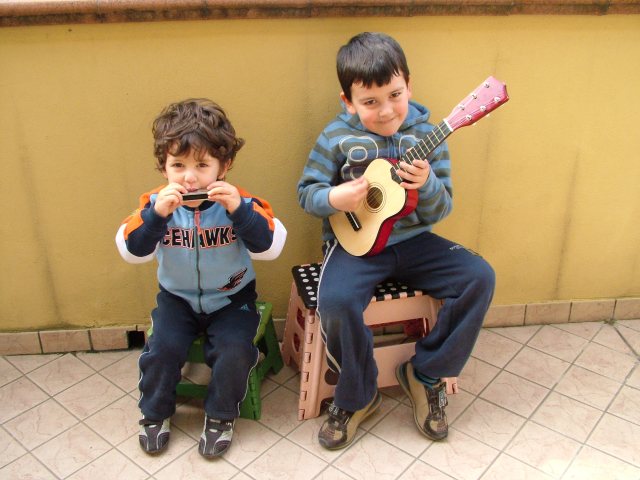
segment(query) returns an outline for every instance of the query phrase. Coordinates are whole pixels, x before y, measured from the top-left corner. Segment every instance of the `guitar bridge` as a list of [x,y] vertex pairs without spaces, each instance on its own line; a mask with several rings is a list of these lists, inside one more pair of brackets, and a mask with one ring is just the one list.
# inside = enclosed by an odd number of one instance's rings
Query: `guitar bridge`
[[362,226],[355,213],[351,212],[345,212],[345,214],[350,224],[354,231],[358,231],[362,229]]

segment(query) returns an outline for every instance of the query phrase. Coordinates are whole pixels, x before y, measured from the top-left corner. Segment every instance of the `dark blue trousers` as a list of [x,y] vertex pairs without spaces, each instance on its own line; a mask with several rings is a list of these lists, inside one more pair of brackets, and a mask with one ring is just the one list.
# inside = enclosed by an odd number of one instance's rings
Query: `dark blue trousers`
[[433,330],[416,343],[416,351],[411,361],[416,371],[434,378],[458,376],[470,355],[493,297],[495,282],[495,274],[491,266],[480,256],[461,246],[428,231],[407,241],[385,248],[380,254],[370,257],[358,257],[350,255],[335,241],[326,247],[319,285],[317,311],[326,345],[329,364],[339,375],[334,401],[337,406],[349,411],[360,410],[372,399],[376,389],[377,369],[373,355],[373,337],[370,329],[363,322],[363,311],[371,300],[376,284],[391,278],[424,291],[433,297],[444,300]]
[[176,387],[181,379],[181,370],[186,361],[189,348],[199,334],[205,333],[204,352],[205,362],[212,370],[204,405],[205,412],[216,419],[231,420],[239,416],[239,407],[247,392],[249,375],[258,358],[258,349],[252,344],[259,325],[259,316],[255,306],[256,294],[251,284],[231,298],[233,303],[211,314],[199,314],[193,311],[187,302],[163,289],[157,294],[157,307],[152,311],[153,332],[143,350],[139,360],[140,375],[139,388],[141,393],[139,406],[144,416],[154,420],[162,420],[172,416],[176,408]]

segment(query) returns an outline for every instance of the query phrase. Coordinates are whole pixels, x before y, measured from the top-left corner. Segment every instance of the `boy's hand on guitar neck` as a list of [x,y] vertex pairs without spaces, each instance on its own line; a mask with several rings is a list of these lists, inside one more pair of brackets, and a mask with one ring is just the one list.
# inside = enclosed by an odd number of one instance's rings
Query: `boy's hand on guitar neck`
[[366,196],[369,184],[367,179],[363,175],[358,179],[346,182],[331,188],[329,195],[329,204],[334,208],[338,210],[347,212],[356,210],[362,203]]
[[405,181],[399,185],[408,190],[417,189],[423,186],[426,182],[430,173],[430,165],[427,161],[421,160],[414,160],[411,165],[403,161],[399,162],[400,169],[396,171],[397,175]]

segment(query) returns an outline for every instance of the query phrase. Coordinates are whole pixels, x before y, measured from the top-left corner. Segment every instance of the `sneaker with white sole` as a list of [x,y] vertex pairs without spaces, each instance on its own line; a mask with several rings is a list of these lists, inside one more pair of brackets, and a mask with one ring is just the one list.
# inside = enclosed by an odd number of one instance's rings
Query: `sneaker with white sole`
[[157,421],[144,418],[139,421],[140,428],[139,437],[139,442],[142,449],[149,454],[157,454],[164,450],[168,444],[170,436],[170,420],[169,418]]
[[205,418],[204,425],[199,444],[199,453],[206,458],[212,458],[217,457],[225,453],[230,446],[232,439],[235,420],[220,420],[212,418],[207,415]]

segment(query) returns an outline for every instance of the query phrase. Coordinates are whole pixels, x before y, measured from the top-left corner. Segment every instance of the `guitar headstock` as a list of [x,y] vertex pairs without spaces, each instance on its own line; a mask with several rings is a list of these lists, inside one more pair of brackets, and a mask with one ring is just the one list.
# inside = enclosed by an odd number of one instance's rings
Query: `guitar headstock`
[[508,94],[506,90],[506,85],[493,77],[491,75],[457,106],[453,109],[451,113],[445,120],[453,132],[459,128],[473,124],[509,100]]

